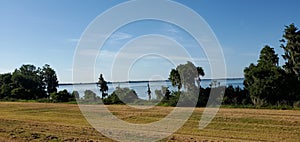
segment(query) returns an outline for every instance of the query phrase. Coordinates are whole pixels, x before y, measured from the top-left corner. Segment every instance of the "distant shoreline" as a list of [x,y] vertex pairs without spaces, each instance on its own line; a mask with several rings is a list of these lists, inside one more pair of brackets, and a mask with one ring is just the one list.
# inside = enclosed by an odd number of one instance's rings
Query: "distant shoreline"
[[[107,82],[108,84],[123,83],[142,83],[157,82],[171,82],[168,80],[151,80],[149,81],[143,80],[139,81],[125,81],[113,82],[109,81]],[[70,85],[84,85],[99,84],[96,82],[91,82],[87,83],[60,83],[59,85],[63,86]],[[202,81],[217,80],[240,80],[245,78],[220,78],[218,79],[201,79]]]

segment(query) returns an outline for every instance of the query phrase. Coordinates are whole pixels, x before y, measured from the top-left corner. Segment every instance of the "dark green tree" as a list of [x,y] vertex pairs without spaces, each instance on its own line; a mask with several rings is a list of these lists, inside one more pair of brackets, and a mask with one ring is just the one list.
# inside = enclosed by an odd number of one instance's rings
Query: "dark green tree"
[[278,66],[278,60],[279,62],[278,54],[275,53],[274,49],[267,45],[261,50],[260,55],[258,62],[258,64],[276,66]]
[[177,70],[176,69],[172,69],[169,75],[169,80],[171,81],[172,85],[173,86],[177,86],[179,92],[182,86],[180,76]]
[[70,94],[65,88],[64,90],[57,92],[52,92],[50,95],[52,101],[55,102],[67,102],[72,101],[74,100],[74,96],[71,95],[73,94]]
[[46,98],[47,96],[46,92],[45,91],[43,80],[43,78],[39,75],[41,71],[38,67],[38,69],[33,65],[28,65],[23,65],[18,69],[15,70],[12,75],[12,85],[13,83],[12,97],[19,99],[31,99]]
[[106,104],[124,104],[119,98],[116,93],[112,93],[112,94],[108,96],[108,97],[103,99],[103,103]]
[[147,89],[148,99],[150,102],[151,98],[151,91],[149,83],[147,85]]
[[281,56],[285,59],[285,63],[283,66],[286,72],[286,82],[285,86],[286,86],[285,90],[287,90],[285,94],[286,94],[286,99],[290,104],[295,103],[298,101],[300,102],[300,51],[300,30],[293,24],[288,25],[290,26],[285,26],[284,35],[283,33],[283,38],[281,41],[281,47],[284,51],[284,55]]
[[197,83],[199,87],[200,85],[201,80],[200,76],[205,76],[205,75],[204,71],[202,67],[196,67],[198,74],[198,78]]
[[126,104],[127,103],[132,103],[139,99],[136,92],[132,89],[126,88],[128,87],[124,88],[116,87],[116,90],[112,93],[115,94],[116,94],[121,101]]
[[286,62],[285,63],[284,68],[288,74],[292,74],[298,77],[299,81],[300,79],[300,32],[297,27],[296,28],[294,24],[292,24],[288,26],[285,26],[284,35],[283,33],[283,38],[281,41],[281,48],[285,49],[284,50],[284,54],[283,57]]
[[164,98],[164,99],[169,100],[171,93],[169,89],[168,88],[167,86],[164,90],[163,88],[161,89],[166,91],[165,92],[163,91],[165,95]]
[[[177,86],[178,87],[178,91],[174,96],[170,96],[167,104],[172,104],[173,106],[175,102],[178,106],[195,106],[199,97],[199,92],[201,87],[200,84],[200,80],[201,82],[200,76],[204,76],[204,72],[202,68],[200,67],[196,67],[192,62],[188,61],[187,62],[186,64],[181,64],[176,67],[176,69],[172,69],[169,75],[169,79],[172,83],[173,86]],[[184,91],[180,93],[180,89],[182,85],[184,87]],[[178,100],[179,96],[182,98],[179,102]],[[166,99],[163,100],[166,101]]]
[[227,104],[226,105],[230,104],[234,105],[232,104],[237,104],[237,95],[235,91],[235,89],[232,85],[228,85],[230,86],[226,87],[223,100],[223,104]]
[[181,64],[176,67],[176,69],[172,69],[169,75],[169,79],[172,83],[173,86],[177,86],[179,91],[182,86],[183,85],[186,90],[192,90],[196,88],[196,86],[195,82],[197,82],[198,87],[200,88],[200,80],[201,82],[200,76],[204,76],[205,75],[203,70],[201,67],[197,67],[191,62],[189,61],[185,64]]
[[9,98],[11,94],[11,92],[13,88],[11,87],[13,87],[12,80],[11,81],[12,76],[11,73],[8,73],[4,74],[0,74],[0,99],[7,98]]
[[139,99],[136,92],[133,90],[128,88],[124,88],[116,87],[115,91],[110,95],[106,98],[103,99],[104,104],[121,104],[134,103],[134,102],[139,100]]
[[104,79],[102,74],[101,73],[98,81],[98,84],[100,88],[100,92],[102,93],[102,99],[108,95],[107,93],[108,89],[108,87],[107,83]]
[[41,74],[41,75],[43,79],[44,84],[48,94],[50,94],[54,92],[57,92],[58,82],[57,76],[55,71],[49,66],[51,65],[45,64],[42,69]]
[[259,59],[257,65],[252,64],[251,63],[249,67],[245,68],[244,73],[245,78],[244,83],[245,88],[249,91],[253,104],[257,106],[261,106],[269,104],[273,105],[282,101],[282,88],[284,85],[282,81],[284,80],[284,71],[278,66],[278,58],[273,48],[268,47],[270,46],[266,46],[261,50]]
[[80,98],[79,92],[78,91],[74,91],[73,90],[72,95],[75,99],[75,100],[79,100]]

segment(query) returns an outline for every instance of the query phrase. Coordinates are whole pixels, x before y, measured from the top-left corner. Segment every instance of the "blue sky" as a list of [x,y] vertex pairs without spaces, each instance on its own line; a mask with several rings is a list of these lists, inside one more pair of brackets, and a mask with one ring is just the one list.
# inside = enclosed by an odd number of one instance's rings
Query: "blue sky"
[[[77,44],[82,34],[89,24],[100,14],[112,7],[124,1],[118,1],[114,0],[106,1],[89,0],[91,1],[67,0],[47,0],[43,1],[33,0],[2,0],[0,3],[0,46],[1,50],[0,63],[0,73],[10,72],[24,64],[33,64],[37,66],[42,66],[47,63],[51,65],[57,72],[60,82],[72,82],[72,73],[73,59]],[[283,33],[284,26],[294,22],[299,27],[300,25],[299,10],[300,1],[296,0],[230,0],[226,1],[218,0],[179,0],[178,2],[192,9],[204,18],[214,32],[220,43],[224,53],[227,69],[227,77],[243,77],[243,69],[251,63],[256,63],[260,49],[265,45],[269,45],[274,48],[277,54],[281,55],[283,50],[279,48],[281,38]],[[208,63],[203,52],[186,32],[174,25],[156,21],[143,21],[130,24],[119,29],[107,42],[96,59],[95,72],[100,73],[109,74],[114,55],[126,43],[135,38],[145,34],[158,34],[170,37],[176,41],[183,44],[195,59],[198,66],[202,66],[207,74],[204,78],[210,78],[210,71]],[[137,61],[131,68],[129,75],[131,80],[153,79],[166,79],[170,68],[175,67],[169,61],[161,58],[149,56]],[[97,77],[94,80],[88,79],[81,82],[88,82],[97,80]],[[107,80],[113,79],[108,75],[106,75]],[[280,60],[281,65],[284,60]]]

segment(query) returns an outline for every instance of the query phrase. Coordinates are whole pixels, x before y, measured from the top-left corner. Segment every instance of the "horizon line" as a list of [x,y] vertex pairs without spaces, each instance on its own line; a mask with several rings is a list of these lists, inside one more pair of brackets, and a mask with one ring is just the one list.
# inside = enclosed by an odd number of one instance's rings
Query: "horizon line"
[[[119,83],[137,83],[152,82],[170,82],[170,80],[168,79],[164,79],[166,80],[136,80],[120,81],[107,81],[108,84]],[[244,79],[244,77],[231,77],[227,78],[216,78],[218,79],[207,78],[201,79],[202,81],[205,80],[233,80]],[[59,85],[73,85],[88,84],[98,84],[98,82],[79,82],[73,83],[75,82],[71,83],[65,82],[63,83],[59,83]]]

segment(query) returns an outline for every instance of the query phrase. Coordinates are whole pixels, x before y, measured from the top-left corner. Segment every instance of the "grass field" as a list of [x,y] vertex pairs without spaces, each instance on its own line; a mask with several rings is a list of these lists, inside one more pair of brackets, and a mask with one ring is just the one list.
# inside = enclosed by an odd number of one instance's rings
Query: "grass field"
[[[161,141],[296,141],[300,141],[300,110],[276,110],[254,109],[228,109],[222,108],[214,119],[205,129],[199,130],[198,127],[203,108],[197,108],[189,120],[174,134]],[[77,105],[69,104],[35,103],[5,102],[0,102],[0,141],[113,141],[104,136],[89,125],[81,113]],[[122,105],[112,105],[107,107],[113,114],[126,121],[133,123],[146,123],[156,121],[165,116],[174,109],[171,107],[156,107],[152,109],[142,110],[138,110]]]

